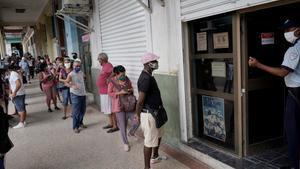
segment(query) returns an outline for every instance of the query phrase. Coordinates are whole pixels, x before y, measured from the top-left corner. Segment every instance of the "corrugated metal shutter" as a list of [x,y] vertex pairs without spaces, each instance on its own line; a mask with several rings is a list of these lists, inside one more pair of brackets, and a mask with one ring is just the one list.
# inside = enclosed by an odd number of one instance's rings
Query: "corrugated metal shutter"
[[102,51],[108,54],[109,60],[114,66],[118,65],[122,65],[126,68],[126,72],[128,76],[131,80],[136,89],[136,83],[143,67],[140,61],[142,55],[146,52],[147,48],[146,44],[147,40],[146,33],[146,14],[143,8],[138,4],[136,0],[100,0],[99,6],[100,12],[100,27],[101,31]]
[[188,21],[201,18],[218,14],[232,11],[245,8],[262,4],[276,1],[278,0],[181,0],[181,12],[182,20],[184,21]]

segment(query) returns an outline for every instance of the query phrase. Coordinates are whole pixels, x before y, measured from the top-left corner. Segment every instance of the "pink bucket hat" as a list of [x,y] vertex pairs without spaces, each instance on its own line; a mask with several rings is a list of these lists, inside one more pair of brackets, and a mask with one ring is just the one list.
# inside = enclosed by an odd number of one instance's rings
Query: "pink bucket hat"
[[144,54],[141,60],[142,64],[145,64],[152,61],[158,60],[160,57],[152,53],[147,53],[145,54]]

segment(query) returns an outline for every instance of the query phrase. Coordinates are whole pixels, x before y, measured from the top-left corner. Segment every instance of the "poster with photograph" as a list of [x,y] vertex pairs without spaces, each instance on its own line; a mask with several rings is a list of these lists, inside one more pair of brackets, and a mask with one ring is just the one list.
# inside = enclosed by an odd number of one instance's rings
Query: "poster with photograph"
[[215,97],[206,96],[202,96],[203,119],[204,127],[204,134],[208,136],[224,142],[225,142],[226,138],[225,118],[224,109],[224,99]]
[[205,32],[199,32],[201,33],[197,33],[197,51],[207,51],[207,33]]
[[221,33],[214,33],[213,35],[213,39],[214,49],[220,49],[229,48],[229,36],[228,32],[223,32]]

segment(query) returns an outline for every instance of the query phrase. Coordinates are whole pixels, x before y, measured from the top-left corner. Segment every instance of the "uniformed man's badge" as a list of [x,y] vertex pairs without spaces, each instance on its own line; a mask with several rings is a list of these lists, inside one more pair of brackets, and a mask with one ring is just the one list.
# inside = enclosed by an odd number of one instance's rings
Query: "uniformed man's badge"
[[298,58],[298,57],[297,53],[293,53],[295,52],[289,54],[289,56],[290,60],[294,60]]

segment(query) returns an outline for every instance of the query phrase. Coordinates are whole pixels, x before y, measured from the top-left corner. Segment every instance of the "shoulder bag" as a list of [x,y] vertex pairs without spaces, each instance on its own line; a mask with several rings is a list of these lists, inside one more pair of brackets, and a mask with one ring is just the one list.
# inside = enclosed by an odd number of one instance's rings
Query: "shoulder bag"
[[[131,94],[120,95],[119,98],[121,109],[121,111],[128,112],[134,112],[136,108],[136,102],[137,102],[136,98],[133,93],[129,93]],[[112,84],[116,87],[118,91],[124,90],[126,91],[128,86],[128,82],[129,80],[127,77],[126,81],[126,85],[124,85],[127,87],[124,88],[122,88],[121,85],[120,85],[113,79],[111,80]]]

